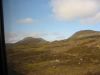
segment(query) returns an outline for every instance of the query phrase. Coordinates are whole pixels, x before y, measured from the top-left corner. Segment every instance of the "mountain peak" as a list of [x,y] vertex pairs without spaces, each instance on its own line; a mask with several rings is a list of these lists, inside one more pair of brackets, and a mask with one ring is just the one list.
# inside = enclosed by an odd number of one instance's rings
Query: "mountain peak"
[[97,36],[100,35],[100,32],[99,31],[89,30],[82,30],[77,32],[73,35],[72,36],[71,38],[76,38],[74,39],[78,38],[81,38],[93,36]]
[[92,33],[97,33],[99,31],[89,30],[82,30],[75,33],[80,34]]
[[27,37],[25,37],[25,38],[17,42],[17,44],[34,44],[48,42],[44,40],[45,39],[39,38]]

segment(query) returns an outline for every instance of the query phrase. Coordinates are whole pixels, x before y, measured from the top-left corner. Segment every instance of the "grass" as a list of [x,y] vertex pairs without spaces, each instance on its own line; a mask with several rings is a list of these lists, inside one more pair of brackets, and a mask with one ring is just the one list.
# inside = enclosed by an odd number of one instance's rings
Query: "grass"
[[91,45],[93,44],[90,43],[95,43],[99,41],[99,36],[93,36],[91,37],[86,37],[78,39],[76,39],[72,40],[72,38],[67,40],[57,41],[56,41],[49,43],[50,42],[41,44],[39,42],[39,46],[37,43],[34,47],[31,43],[27,45],[19,44],[17,42],[17,46],[16,44],[7,46],[7,50],[8,56],[7,55],[8,60],[8,64],[9,64],[11,68],[16,69],[14,70],[20,74],[20,73],[24,75],[100,75],[100,48],[96,46],[99,45],[100,45],[99,43]]

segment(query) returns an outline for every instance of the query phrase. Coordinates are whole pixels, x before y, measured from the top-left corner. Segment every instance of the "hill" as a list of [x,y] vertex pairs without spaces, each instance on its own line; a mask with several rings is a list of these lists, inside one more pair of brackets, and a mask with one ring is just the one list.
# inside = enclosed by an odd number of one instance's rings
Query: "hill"
[[15,43],[18,44],[24,44],[22,45],[29,44],[34,44],[39,43],[43,43],[48,42],[41,38],[37,38],[27,37],[25,38],[24,39],[17,42]]
[[100,32],[96,31],[88,30],[85,30],[77,32],[69,38],[64,40],[56,41],[52,42],[48,42],[40,38],[33,38],[29,37],[22,40],[16,43],[7,45],[7,50],[8,56],[7,54],[8,61],[8,65],[10,65],[10,67],[14,69],[17,73],[25,75],[96,75],[94,74],[100,75]]
[[82,38],[93,37],[100,36],[100,32],[99,31],[87,30],[81,30],[83,31],[79,31],[74,34],[71,38],[75,39]]

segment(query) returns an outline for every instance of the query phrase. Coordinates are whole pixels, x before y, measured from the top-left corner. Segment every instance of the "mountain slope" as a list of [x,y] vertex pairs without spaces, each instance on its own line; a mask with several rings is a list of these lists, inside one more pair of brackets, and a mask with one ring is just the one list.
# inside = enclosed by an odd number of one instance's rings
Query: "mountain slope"
[[[25,75],[74,75],[84,75],[88,73],[89,72],[94,72],[92,73],[99,72],[100,72],[100,32],[89,30],[83,30],[85,31],[80,31],[75,33],[73,36],[68,39],[64,40],[51,42],[51,43],[46,41],[42,39],[36,39],[29,37],[22,40],[18,42],[13,45],[8,45],[7,49],[8,57],[7,57],[9,61],[8,62],[9,65],[11,65],[11,67],[19,73]],[[89,75],[94,75],[92,74],[91,74]]]
[[56,53],[57,52],[58,53],[70,50],[70,49],[78,46],[83,46],[81,45],[85,46],[89,47],[87,46],[92,47],[99,47],[100,49],[100,32],[96,31],[88,30],[85,30],[77,32],[69,38],[64,40],[59,41],[55,41],[51,43],[47,46],[50,50],[50,47],[52,51]]
[[[12,45],[13,45],[13,48],[24,49],[33,48],[37,48],[45,44],[49,43],[49,42],[41,38],[35,38],[31,37],[27,37],[13,44],[9,45],[11,44],[6,44],[10,46],[9,47]],[[7,47],[8,47],[8,46],[7,45]]]

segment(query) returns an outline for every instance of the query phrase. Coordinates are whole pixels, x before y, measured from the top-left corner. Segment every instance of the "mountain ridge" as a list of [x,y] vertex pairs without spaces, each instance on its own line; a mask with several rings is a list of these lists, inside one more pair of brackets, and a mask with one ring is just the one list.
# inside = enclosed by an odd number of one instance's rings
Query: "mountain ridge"
[[[77,32],[74,34],[69,38],[64,40],[49,42],[40,42],[45,40],[41,39],[42,38],[37,39],[36,37],[35,40],[31,40],[35,38],[31,38],[31,37],[21,40],[23,41],[20,45],[18,41],[18,43],[13,45],[7,46],[7,52],[8,54],[7,59],[9,60],[8,63],[9,65],[13,65],[9,67],[12,67],[17,72],[20,74],[25,75],[74,75],[92,75],[97,72],[98,73],[100,74],[100,33],[97,31],[85,30],[87,31],[81,31]],[[92,74],[88,74],[88,72],[90,73],[94,73]],[[36,39],[37,41],[37,42],[35,41]],[[90,34],[91,32],[91,36]],[[82,37],[79,37],[80,36]],[[25,42],[26,41],[26,44]]]
[[[94,31],[94,30],[81,30],[74,33],[73,33],[73,35],[66,39],[62,39],[62,40],[56,40],[51,42],[55,42],[55,41],[63,41],[63,40],[67,40],[73,37],[76,37],[77,38],[77,35],[78,37],[80,38],[84,36],[81,36],[79,37],[79,35],[87,35],[87,36],[100,35],[100,31]],[[34,39],[34,40],[45,41],[45,42],[50,42],[42,38],[26,37],[21,40],[19,40],[19,41],[15,42],[15,44],[23,42],[24,43],[24,41],[28,41],[28,40],[30,41],[30,40],[33,40]],[[14,44],[14,43],[8,43],[8,44]],[[91,33],[92,35],[90,35]],[[84,37],[85,37],[85,36]]]

